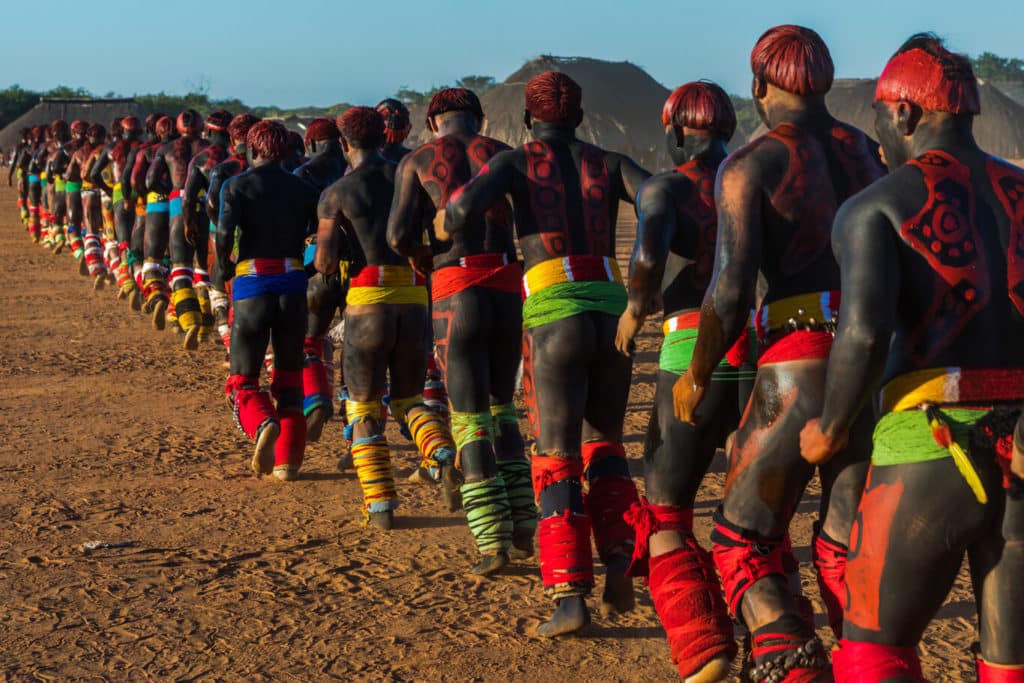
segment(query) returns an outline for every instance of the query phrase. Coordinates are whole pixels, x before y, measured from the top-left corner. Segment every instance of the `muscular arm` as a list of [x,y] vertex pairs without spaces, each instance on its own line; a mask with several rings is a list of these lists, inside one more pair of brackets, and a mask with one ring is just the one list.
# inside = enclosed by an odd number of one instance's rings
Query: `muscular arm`
[[901,278],[893,227],[878,207],[861,197],[843,206],[835,219],[832,238],[834,252],[841,269],[842,301],[837,334],[829,359],[821,427],[826,436],[845,433],[855,420],[877,383],[884,369],[896,316],[897,301]]
[[88,180],[98,187],[110,197],[113,193],[113,189],[108,185],[103,177],[102,172],[110,162],[110,150],[106,149],[100,153],[94,162],[91,166],[90,172]]
[[325,276],[333,274],[338,268],[338,259],[340,236],[340,216],[341,212],[340,203],[337,197],[337,193],[328,188],[323,194],[317,207],[317,213],[318,221],[316,251],[314,259],[314,265],[317,271]]
[[637,194],[641,186],[651,177],[651,173],[641,167],[629,157],[619,155],[619,168],[622,181],[622,193],[618,199],[632,204],[636,203]]
[[155,153],[146,173],[145,180],[145,184],[149,191],[165,194],[169,193],[172,189],[170,185],[166,183],[165,179],[168,172],[168,167],[164,155],[164,151],[162,147]]
[[718,223],[714,272],[702,305],[699,330],[690,371],[694,384],[702,388],[709,383],[714,369],[746,326],[754,302],[762,245],[762,188],[754,180],[758,175],[757,163],[748,156],[726,164],[720,173],[716,188]]
[[453,193],[446,207],[445,232],[450,236],[458,232],[465,230],[466,226],[480,219],[493,205],[510,191],[515,167],[516,151],[508,150],[499,153],[483,166],[474,178]]
[[240,223],[241,218],[237,199],[234,190],[232,182],[226,182],[222,188],[218,223],[215,237],[216,255],[225,280],[232,278],[234,274],[234,265],[231,260],[235,239],[235,232]]
[[675,205],[672,194],[655,178],[643,184],[637,193],[636,200],[639,215],[636,238],[630,265],[629,290],[629,311],[642,321],[649,312],[658,295],[671,243],[677,229]]
[[146,172],[148,168],[148,163],[145,151],[139,150],[136,154],[130,177],[130,183],[132,191],[135,196],[139,196],[144,198],[147,191],[146,182]]
[[399,164],[396,170],[395,190],[387,227],[387,240],[392,249],[397,253],[408,258],[412,258],[422,246],[422,223],[420,219],[422,210],[419,180],[415,165],[411,162],[414,155],[407,155]]
[[183,212],[184,225],[187,237],[190,233],[194,237],[198,232],[199,226],[197,222],[199,218],[197,214],[193,209],[199,202],[199,194],[207,185],[207,179],[200,169],[208,152],[202,152],[189,163],[188,172],[183,192],[183,205],[189,208]]

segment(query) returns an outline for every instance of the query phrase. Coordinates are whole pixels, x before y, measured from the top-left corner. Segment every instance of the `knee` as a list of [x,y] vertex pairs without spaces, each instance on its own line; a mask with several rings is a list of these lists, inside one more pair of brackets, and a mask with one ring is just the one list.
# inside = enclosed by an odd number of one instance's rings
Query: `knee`
[[580,515],[585,514],[582,496],[582,486],[583,464],[581,459],[561,453],[534,454],[531,464],[531,475],[535,496],[539,503],[541,518],[561,515],[567,510]]
[[721,577],[726,599],[730,609],[735,616],[739,616],[742,599],[746,592],[757,581],[770,576],[785,577],[786,572],[783,559],[784,551],[784,536],[768,537],[730,522],[719,508],[713,515],[714,528],[711,536],[714,560]]

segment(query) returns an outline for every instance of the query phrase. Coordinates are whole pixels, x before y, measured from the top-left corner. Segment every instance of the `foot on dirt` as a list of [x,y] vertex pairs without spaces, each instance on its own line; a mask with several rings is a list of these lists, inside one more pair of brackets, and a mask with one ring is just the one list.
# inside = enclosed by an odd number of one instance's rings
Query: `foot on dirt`
[[407,483],[418,484],[425,484],[432,485],[437,483],[430,475],[426,469],[422,467],[418,467],[407,479]]
[[65,242],[57,242],[53,249],[53,254],[56,255],[61,254],[65,246]]
[[728,679],[730,672],[730,660],[724,657],[713,660],[704,665],[701,669],[686,678],[684,683],[715,683]]
[[280,481],[294,481],[298,479],[298,468],[293,465],[281,465],[273,467],[273,476]]
[[100,291],[105,287],[107,279],[105,274],[99,274],[94,277],[93,286],[94,291]]
[[390,511],[378,512],[372,512],[368,513],[367,525],[386,531],[392,530],[394,525],[394,512],[389,510]]
[[186,350],[193,351],[197,350],[199,345],[198,341],[199,331],[199,327],[191,327],[185,333],[183,344],[183,348]]
[[340,453],[336,466],[338,471],[343,472],[353,470],[354,466],[351,454],[347,447]]
[[257,474],[271,474],[274,470],[274,445],[280,433],[280,427],[277,422],[272,420],[267,422],[262,426],[257,434],[253,457],[250,464],[253,471]]
[[605,617],[630,611],[635,605],[634,589],[632,579],[625,574],[631,559],[623,555],[613,555],[606,564],[607,569],[604,589],[601,600],[601,614]]
[[509,551],[509,557],[513,560],[524,560],[532,557],[534,553],[533,538],[533,531],[518,531],[513,533],[512,547]]
[[151,308],[152,312],[152,325],[155,330],[161,331],[165,328],[166,322],[166,315],[168,303],[165,299],[160,298],[154,302]]
[[84,257],[79,260],[79,274],[83,276],[88,276],[89,272],[88,269],[88,265]]
[[326,408],[322,406],[318,406],[311,411],[306,417],[307,433],[307,443],[314,443],[319,441],[322,433],[323,428],[327,420],[327,412]]
[[128,300],[130,309],[137,312],[142,309],[142,296],[140,290],[133,288],[128,295]]
[[481,576],[486,576],[494,573],[498,571],[509,563],[509,555],[503,551],[499,551],[494,553],[488,553],[481,556],[480,562],[469,570],[470,574]]
[[442,484],[444,502],[449,512],[455,512],[462,509],[462,499],[460,489],[463,482],[462,476],[455,468],[453,463],[442,463],[440,467],[440,472],[439,477]]
[[537,634],[543,637],[552,637],[575,632],[590,624],[590,615],[583,596],[575,596],[559,600],[555,611],[550,620],[538,627]]

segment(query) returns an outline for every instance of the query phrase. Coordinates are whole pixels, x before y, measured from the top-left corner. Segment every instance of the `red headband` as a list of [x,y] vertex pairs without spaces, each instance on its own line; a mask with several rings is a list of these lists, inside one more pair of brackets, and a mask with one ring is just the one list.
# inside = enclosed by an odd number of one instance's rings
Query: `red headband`
[[977,83],[966,61],[949,52],[949,58],[937,57],[920,48],[914,48],[898,54],[889,60],[877,83],[874,100],[886,102],[908,102],[917,105],[926,110],[947,112],[954,114],[980,114],[980,101]]

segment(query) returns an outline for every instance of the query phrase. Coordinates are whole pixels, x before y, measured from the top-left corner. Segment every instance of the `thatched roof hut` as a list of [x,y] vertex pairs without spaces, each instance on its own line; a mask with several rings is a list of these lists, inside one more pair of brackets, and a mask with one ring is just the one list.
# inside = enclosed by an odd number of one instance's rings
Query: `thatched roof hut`
[[[1024,107],[1017,103],[998,88],[982,81],[979,85],[982,114],[975,119],[974,130],[975,137],[981,147],[988,152],[1004,158],[1018,159],[1024,157]],[[874,138],[874,112],[872,104],[876,81],[872,79],[844,79],[836,81],[826,98],[830,110],[835,117],[860,128]],[[764,133],[766,129],[762,125],[751,134],[751,139]]]
[[[652,170],[663,168],[668,164],[664,150],[664,134],[659,121],[661,109],[669,91],[639,67],[628,62],[612,62],[587,58],[565,58],[542,56],[527,63],[504,81],[480,96],[486,118],[483,133],[514,146],[527,142],[529,134],[523,123],[524,100],[523,91],[526,82],[535,75],[548,70],[562,71],[579,83],[583,91],[584,120],[577,131],[579,138],[607,149],[629,155],[641,165]],[[423,112],[417,107],[410,107],[413,121],[411,145],[425,142],[429,135],[423,122]]]
[[13,121],[0,132],[0,149],[9,150],[18,143],[20,129],[40,125],[47,125],[58,118],[70,122],[77,119],[108,126],[111,120],[119,116],[134,115],[143,119],[150,111],[131,98],[49,98],[43,97],[35,107]]

